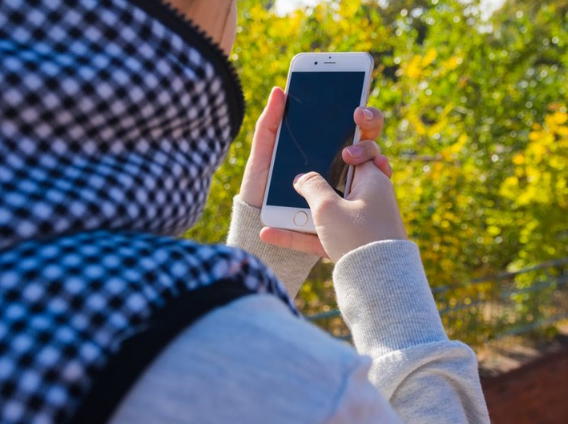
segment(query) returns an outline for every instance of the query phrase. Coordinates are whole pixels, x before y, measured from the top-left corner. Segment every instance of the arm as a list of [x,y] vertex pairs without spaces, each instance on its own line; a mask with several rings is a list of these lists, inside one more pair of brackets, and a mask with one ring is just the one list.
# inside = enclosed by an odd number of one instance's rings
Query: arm
[[[347,254],[335,265],[334,280],[339,306],[346,322],[352,331],[356,348],[361,353],[373,359],[368,378],[387,398],[406,423],[485,423],[489,420],[477,372],[477,361],[471,349],[464,344],[448,341],[424,273],[416,244],[400,240],[372,243]],[[272,250],[257,237],[245,238],[240,245],[237,231],[230,233],[230,240],[263,258],[278,270],[285,280],[294,283],[293,295],[300,286],[304,278],[299,273],[303,271],[306,276],[311,267],[308,255],[281,248],[284,254],[271,254]],[[372,394],[366,387],[365,379],[353,376],[343,402],[346,409],[370,407],[373,402],[353,402],[364,393]],[[261,226],[257,211],[235,198],[234,223],[251,220],[250,224],[238,228]],[[251,231],[244,234],[259,234]]]
[[[448,340],[442,325],[424,273],[416,245],[406,241],[388,241],[371,244],[348,254],[338,262],[334,272],[334,279],[339,305],[345,320],[351,329],[358,352],[371,357],[373,361],[368,375],[371,382],[390,402],[406,423],[484,423],[489,421],[477,373],[477,362],[474,354],[466,345]],[[267,264],[283,277],[291,294],[295,295],[311,266],[309,255],[265,244],[257,236],[238,241],[244,235],[232,230],[228,239],[239,246],[264,258]],[[376,417],[386,408],[373,409],[373,405],[382,405],[382,399],[368,387],[366,371],[352,374],[338,410],[344,411],[351,419],[365,409],[367,418]],[[259,211],[235,198],[233,223],[251,222],[238,228],[260,228]],[[243,234],[259,234],[251,230]]]
[[[348,164],[357,166],[351,194],[347,199],[341,199],[320,175],[311,172],[296,179],[293,186],[309,203],[318,232],[316,236],[269,228],[261,229],[261,239],[275,245],[328,257],[337,264],[334,276],[339,305],[352,332],[359,352],[371,356],[373,361],[369,376],[374,385],[384,393],[407,423],[434,423],[489,422],[480,386],[475,356],[467,346],[447,339],[425,276],[416,246],[408,241],[390,180],[391,168],[375,143],[361,142],[358,152],[344,151],[343,158]],[[277,127],[284,105],[283,92],[275,90],[258,125],[241,192],[241,197],[247,204],[260,207],[264,190]],[[356,111],[355,120],[362,130],[363,138],[375,139],[382,128],[381,112],[366,109],[373,115],[369,120],[363,110]],[[261,242],[255,237],[251,246]]]
[[[353,333],[355,343],[360,353],[369,355],[374,359],[369,378],[386,396],[399,414],[408,423],[485,423],[489,421],[480,385],[475,356],[467,346],[447,339],[433,298],[424,273],[417,247],[408,240],[396,200],[393,186],[387,175],[370,161],[357,167],[351,193],[347,199],[340,198],[321,176],[312,172],[297,178],[294,184],[296,189],[308,202],[317,228],[319,240],[331,260],[337,263],[334,279],[339,305]],[[271,233],[277,245],[291,236],[282,230],[272,229]]]
[[238,195],[233,202],[233,209],[229,233],[227,240],[228,245],[240,248],[258,257],[270,268],[286,287],[291,298],[295,298],[301,286],[306,279],[310,271],[321,257],[317,255],[311,255],[261,242],[259,235],[263,226],[260,219],[260,209],[249,205],[242,201]]
[[351,329],[357,350],[374,358],[369,375],[371,382],[380,389],[406,423],[490,423],[479,380],[476,357],[469,347],[461,343],[448,341],[422,267],[418,248],[414,243],[400,240],[378,242],[362,247],[346,255],[338,262],[334,272],[334,280],[339,305],[346,322]]
[[447,339],[432,295],[425,276],[417,247],[407,239],[391,181],[370,162],[357,167],[351,195],[348,199],[340,199],[319,174],[310,173],[298,179],[295,184],[296,190],[305,197],[311,208],[321,242],[332,260],[337,263],[334,278],[338,301],[347,323],[352,329],[355,343],[360,353],[371,355],[374,361],[369,378],[385,395],[406,423],[489,423],[488,416],[480,385],[475,356],[467,346]]

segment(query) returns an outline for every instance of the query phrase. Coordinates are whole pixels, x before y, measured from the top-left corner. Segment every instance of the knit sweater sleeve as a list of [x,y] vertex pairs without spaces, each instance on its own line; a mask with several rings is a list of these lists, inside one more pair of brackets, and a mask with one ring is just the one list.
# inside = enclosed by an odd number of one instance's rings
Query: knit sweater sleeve
[[369,377],[373,384],[382,391],[406,424],[423,423],[490,423],[479,379],[476,357],[469,347],[461,343],[448,340],[443,327],[424,272],[417,246],[409,241],[384,241],[370,244],[348,254],[337,263],[334,273],[334,280],[339,306],[346,322],[352,331],[354,342],[359,353],[371,356],[373,361]]
[[[475,354],[469,347],[461,343],[448,340],[443,327],[423,269],[417,245],[406,241],[383,241],[362,247],[348,254],[337,263],[333,277],[339,306],[346,322],[352,331],[355,345],[359,353],[373,358],[368,378],[386,397],[406,424],[423,423],[490,423],[479,379]],[[235,198],[228,244],[248,251],[260,257],[286,285],[291,295],[295,295],[318,258],[264,244],[258,236],[261,228],[260,211]]]
[[236,196],[233,203],[233,210],[227,244],[231,246],[240,248],[260,258],[276,275],[286,287],[291,297],[295,298],[301,286],[305,281],[312,268],[320,258],[316,256],[309,255],[288,249],[278,247],[264,243],[259,236],[260,231],[263,227],[260,217],[260,209],[248,205]]

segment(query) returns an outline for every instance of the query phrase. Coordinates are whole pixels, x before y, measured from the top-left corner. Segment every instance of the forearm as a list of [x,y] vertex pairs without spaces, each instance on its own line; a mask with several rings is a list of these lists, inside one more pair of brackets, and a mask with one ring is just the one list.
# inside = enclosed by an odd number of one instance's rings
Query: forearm
[[356,347],[361,354],[367,354],[373,358],[373,365],[369,377],[388,399],[406,423],[485,423],[489,421],[478,375],[476,358],[470,348],[463,344],[449,341],[444,330],[424,272],[416,245],[406,241],[385,241],[365,246],[347,255],[338,262],[334,274],[334,279],[339,305],[345,319],[352,331]]
[[316,256],[309,255],[288,249],[278,247],[264,243],[259,236],[260,231],[263,227],[260,218],[260,209],[252,207],[241,201],[237,195],[233,203],[233,211],[227,243],[228,245],[240,248],[260,258],[276,275],[285,285],[291,297],[295,297],[313,267],[320,258]]

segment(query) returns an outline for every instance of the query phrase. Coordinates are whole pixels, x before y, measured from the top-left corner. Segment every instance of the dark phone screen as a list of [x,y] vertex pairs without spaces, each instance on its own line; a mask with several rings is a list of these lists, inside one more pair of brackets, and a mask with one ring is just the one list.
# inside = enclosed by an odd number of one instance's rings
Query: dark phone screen
[[298,174],[314,171],[320,173],[341,195],[344,190],[348,168],[342,160],[341,153],[344,147],[352,144],[356,128],[353,117],[354,111],[360,104],[365,77],[365,72],[293,72],[289,84],[287,102],[281,129],[267,202],[271,206],[281,206],[299,208],[308,208],[308,203],[294,190],[293,181]]

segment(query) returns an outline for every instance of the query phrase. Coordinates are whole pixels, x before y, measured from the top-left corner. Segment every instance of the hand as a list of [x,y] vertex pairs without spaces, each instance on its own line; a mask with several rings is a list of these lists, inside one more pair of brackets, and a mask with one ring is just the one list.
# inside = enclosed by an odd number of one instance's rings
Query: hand
[[[258,121],[250,155],[242,182],[240,196],[242,201],[254,207],[260,208],[262,204],[270,167],[277,131],[284,112],[286,97],[284,92],[279,88],[274,88],[269,99],[267,106]],[[383,114],[375,108],[357,108],[354,114],[354,119],[361,131],[362,141],[356,145],[346,148],[342,153],[343,159],[348,165],[357,166],[370,161],[389,179],[392,175],[392,169],[386,157],[382,155],[379,146],[373,141],[380,135],[383,125]],[[260,232],[261,239],[265,242],[311,254],[326,257],[330,256],[317,236],[273,228],[265,228]],[[359,175],[357,171],[352,188],[355,192],[355,185]]]
[[294,182],[294,188],[308,201],[316,228],[317,236],[299,233],[291,231],[271,228],[264,228],[261,232],[261,239],[265,242],[309,253],[328,257],[335,262],[351,251],[370,243],[385,240],[407,239],[407,234],[402,221],[391,181],[385,173],[369,161],[357,167],[350,195],[345,199],[341,198],[321,176],[314,172],[298,176]]
[[[407,239],[398,210],[391,182],[392,169],[387,158],[381,154],[380,149],[376,142],[367,140],[345,149],[342,153],[343,160],[348,164],[356,167],[350,194],[346,200],[341,198],[322,177],[315,173],[310,173],[297,179],[294,183],[296,190],[308,201],[316,228],[317,236],[288,230],[272,228],[262,228],[260,236],[264,242],[314,255],[330,258],[335,262],[345,253],[370,242],[389,239]],[[360,228],[360,234],[354,233],[346,234],[338,230],[346,229],[350,232],[351,224],[357,222],[381,225],[381,234],[376,234],[365,228]],[[391,187],[379,211],[368,207],[384,195],[382,186]],[[335,215],[331,212],[339,205],[352,208],[348,213]],[[333,191],[333,196],[319,198],[317,190],[323,190],[321,194]],[[398,232],[386,231],[390,221],[396,225]],[[310,182],[307,189],[301,189],[306,185],[302,182],[307,178]],[[396,214],[391,209],[390,216],[385,215],[389,208],[396,207]],[[320,221],[320,217],[329,217],[329,222]],[[381,218],[385,218],[388,222],[382,223]],[[324,201],[324,206],[320,205],[318,201]],[[317,182],[311,179],[317,176]],[[327,229],[333,230],[328,235]],[[377,184],[376,188],[371,186]]]
[[[257,122],[250,155],[245,170],[239,196],[242,201],[253,207],[260,208],[262,205],[270,168],[277,132],[284,113],[286,98],[284,91],[280,87],[275,87],[270,95],[267,106]],[[377,143],[368,141],[357,144],[362,150],[357,148],[350,153],[343,151],[343,159],[350,165],[356,166],[369,160],[373,160],[377,167],[390,176],[392,171],[386,157],[381,155]],[[361,129],[362,140],[374,140],[381,134],[383,123],[383,116],[379,110],[372,108],[367,108],[365,113],[362,107],[355,110],[354,118],[356,123]],[[319,248],[314,248],[309,252],[326,256],[320,244]],[[297,250],[306,251],[306,249],[298,248]],[[355,149],[354,145],[348,149]],[[290,244],[289,248],[296,248]]]
[[[371,162],[367,162],[357,168],[351,192],[347,199],[341,198],[318,173],[313,172],[297,177],[294,183],[294,187],[307,201],[310,207],[320,243],[331,260],[336,262],[343,256],[351,251],[370,243],[384,240],[407,239],[407,235],[402,221],[396,200],[392,183],[388,177]],[[267,238],[267,233],[263,237],[261,232],[261,238]]]

